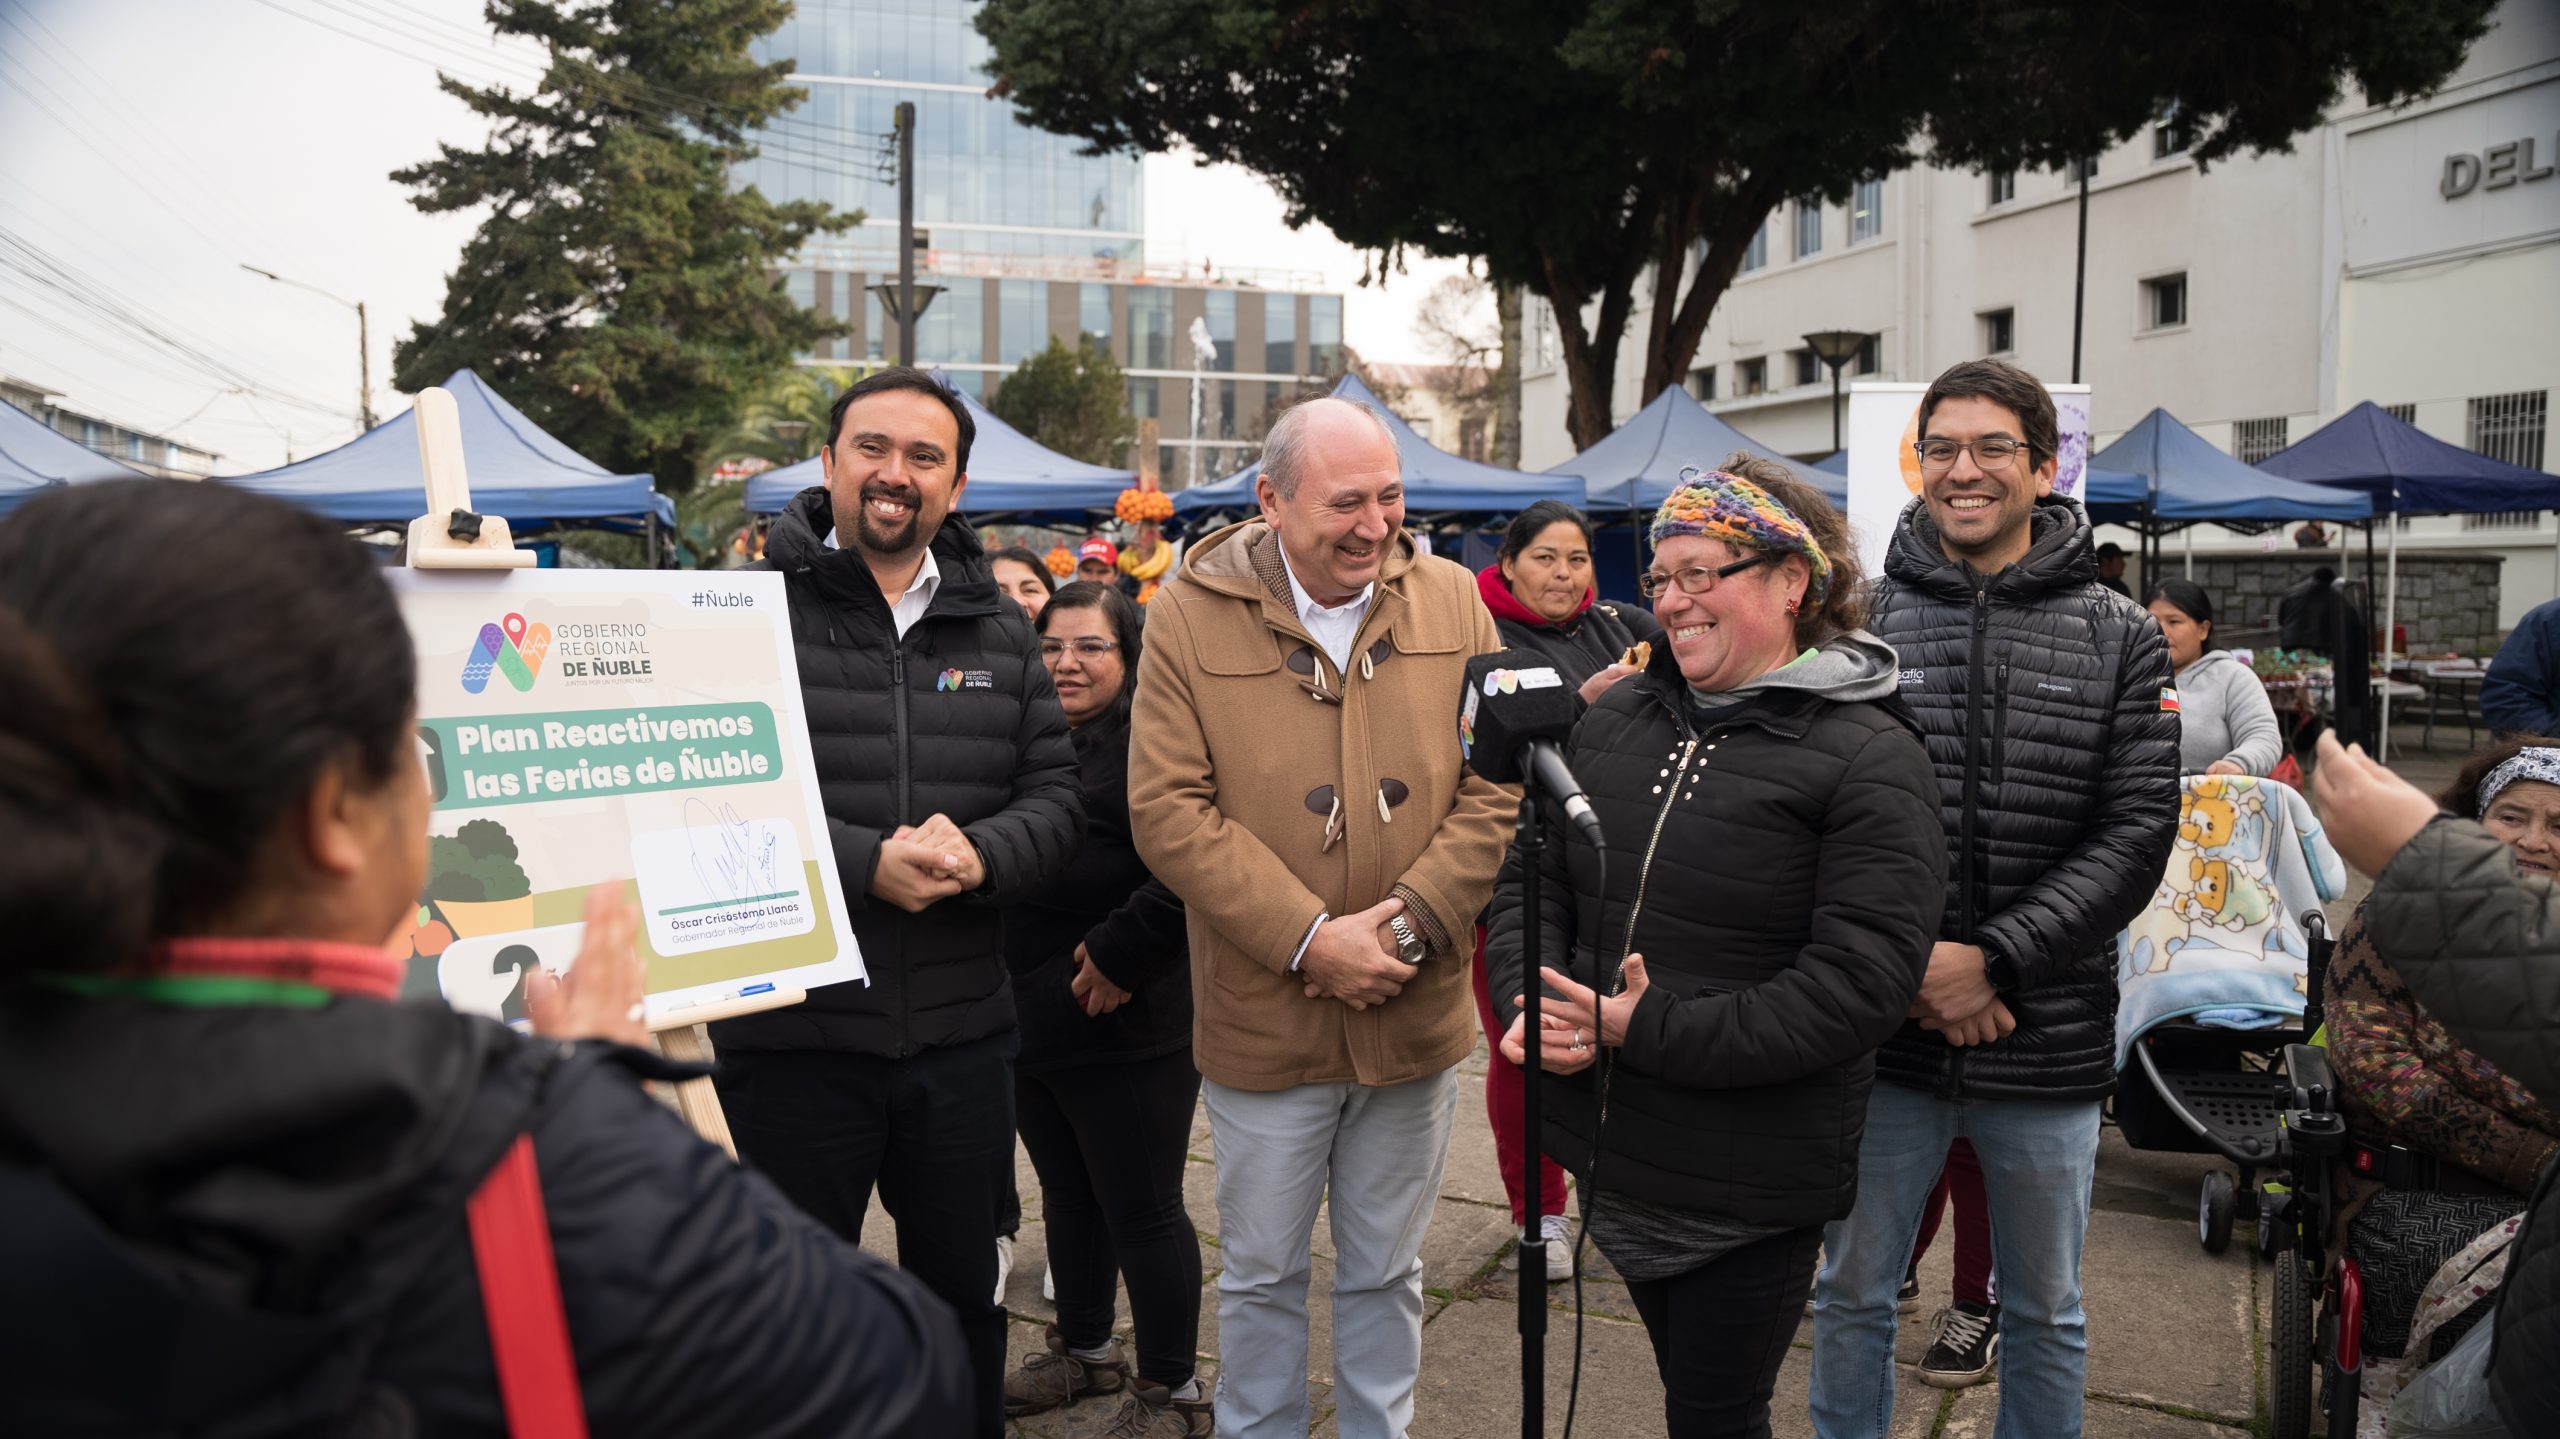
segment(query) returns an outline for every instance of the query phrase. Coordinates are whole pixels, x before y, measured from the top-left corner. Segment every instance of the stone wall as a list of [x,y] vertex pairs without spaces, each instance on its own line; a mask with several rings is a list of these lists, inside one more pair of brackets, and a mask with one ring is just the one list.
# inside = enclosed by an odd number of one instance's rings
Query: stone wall
[[[2400,555],[2398,620],[2413,652],[2492,653],[2505,635],[2499,624],[2502,554],[2463,552]],[[2269,554],[2196,556],[2193,577],[2216,606],[2218,633],[2274,628],[2278,600],[2322,563],[2337,569],[2337,557],[2291,551]],[[2185,571],[2173,537],[2162,557],[2161,575],[2178,576]],[[2371,625],[2378,631],[2382,621],[2378,579],[2388,562],[2377,554]],[[2352,574],[2363,576],[2362,555],[2353,556]]]

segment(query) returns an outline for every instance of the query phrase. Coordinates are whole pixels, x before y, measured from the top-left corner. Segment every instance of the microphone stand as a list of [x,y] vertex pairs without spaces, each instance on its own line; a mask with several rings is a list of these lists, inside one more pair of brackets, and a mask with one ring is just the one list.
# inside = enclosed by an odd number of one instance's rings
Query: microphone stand
[[1533,770],[1523,774],[1523,794],[1516,825],[1516,846],[1522,862],[1523,1033],[1526,1041],[1523,1071],[1524,1217],[1518,1248],[1518,1330],[1521,1340],[1522,1439],[1544,1439],[1544,1356],[1547,1325],[1545,1240],[1541,1207],[1542,1132],[1541,1119],[1542,1067],[1540,1063],[1542,1009],[1540,892],[1545,829],[1539,813],[1538,782]]

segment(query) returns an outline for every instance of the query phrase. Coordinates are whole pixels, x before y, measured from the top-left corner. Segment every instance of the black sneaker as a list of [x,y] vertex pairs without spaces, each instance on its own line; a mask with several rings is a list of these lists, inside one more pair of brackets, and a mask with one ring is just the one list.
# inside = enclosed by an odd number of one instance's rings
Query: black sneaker
[[1926,1384],[1944,1390],[1965,1389],[1986,1379],[1995,1365],[1998,1341],[1998,1306],[1981,1306],[1968,1301],[1938,1310],[1934,1318],[1935,1339],[1920,1362],[1918,1377]]

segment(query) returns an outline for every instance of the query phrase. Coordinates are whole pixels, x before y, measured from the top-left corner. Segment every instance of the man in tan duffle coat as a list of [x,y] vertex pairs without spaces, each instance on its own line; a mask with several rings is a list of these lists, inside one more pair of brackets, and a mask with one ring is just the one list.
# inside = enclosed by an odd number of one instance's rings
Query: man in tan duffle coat
[[1509,838],[1519,798],[1465,768],[1454,723],[1468,659],[1502,646],[1466,569],[1420,553],[1403,531],[1403,494],[1394,436],[1378,415],[1357,402],[1323,398],[1292,409],[1269,432],[1256,493],[1263,516],[1198,540],[1150,605],[1132,735],[1130,798],[1137,848],[1188,907],[1198,1062],[1214,1138],[1221,1252],[1218,1433],[1240,1439],[1306,1435],[1309,1244],[1317,1208],[1330,1190],[1336,1418],[1344,1439],[1397,1439],[1411,1418],[1423,1311],[1419,1252],[1442,1175],[1457,1086],[1453,1068],[1476,1041],[1466,946]]

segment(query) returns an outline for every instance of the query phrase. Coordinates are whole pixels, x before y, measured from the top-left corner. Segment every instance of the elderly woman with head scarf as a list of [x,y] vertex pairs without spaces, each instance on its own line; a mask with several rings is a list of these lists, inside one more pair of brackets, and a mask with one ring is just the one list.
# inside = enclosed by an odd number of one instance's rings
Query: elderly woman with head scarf
[[[2420,1291],[2441,1263],[2475,1234],[2516,1212],[2560,1147],[2560,1115],[2549,1101],[2463,1042],[2415,996],[2395,965],[2375,944],[2366,902],[2348,922],[2322,984],[2328,1050],[2351,1131],[2377,1158],[2343,1175],[2349,1194],[2346,1249],[2358,1258],[2367,1282],[2366,1349],[2387,1358],[2402,1353]],[[2436,801],[2445,812],[2472,819],[2504,846],[2523,875],[2560,878],[2560,742],[2528,735],[2489,747],[2471,757]],[[2430,1349],[2439,1355],[2487,1309],[2483,1306],[2438,1327]]]
[[[1737,454],[1721,471],[1686,474],[1652,524],[1655,556],[1640,585],[1668,634],[1642,673],[1599,696],[1574,730],[1570,760],[1606,830],[1605,854],[1577,833],[1547,847],[1538,912],[1526,911],[1516,853],[1497,886],[1487,957],[1507,1025],[1503,1055],[1555,1073],[1544,1147],[1581,1178],[1586,1232],[1626,1280],[1655,1346],[1672,1436],[1767,1435],[1769,1395],[1798,1318],[1824,1223],[1850,1211],[1874,1052],[1902,1023],[1921,979],[1941,915],[1945,847],[1932,768],[1898,700],[1894,651],[1862,629],[1853,550],[1842,518],[1781,466]],[[1534,1038],[1517,1017],[1524,978],[1543,978],[1550,996]],[[1542,976],[1523,976],[1524,931],[1538,925]]]

